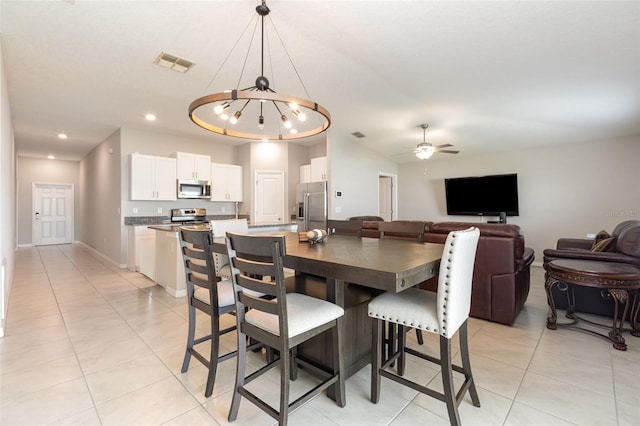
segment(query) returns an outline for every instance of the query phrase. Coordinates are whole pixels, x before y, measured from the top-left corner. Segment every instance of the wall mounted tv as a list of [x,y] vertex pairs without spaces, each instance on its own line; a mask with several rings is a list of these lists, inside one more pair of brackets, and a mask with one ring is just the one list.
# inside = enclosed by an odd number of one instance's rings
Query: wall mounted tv
[[517,174],[503,174],[486,176],[451,178],[445,179],[446,206],[448,215],[484,215],[497,216],[504,212],[508,216],[519,216]]

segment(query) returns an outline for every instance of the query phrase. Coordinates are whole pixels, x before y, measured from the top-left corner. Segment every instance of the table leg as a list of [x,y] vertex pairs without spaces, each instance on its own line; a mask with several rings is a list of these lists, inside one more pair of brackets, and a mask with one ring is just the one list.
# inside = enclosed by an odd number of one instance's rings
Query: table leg
[[640,290],[636,289],[634,293],[633,301],[631,311],[631,316],[630,320],[632,329],[631,334],[636,337],[640,337],[640,317],[639,319],[640,313]]
[[[327,288],[327,300],[345,309],[345,285],[344,281],[331,278],[326,278]],[[340,356],[343,362],[337,362],[337,360],[333,360],[333,364],[334,375],[341,366],[342,367],[340,373],[343,377],[346,377],[345,363],[345,349],[344,335],[345,333],[344,316],[338,319],[338,337],[339,341],[338,345],[340,349]],[[340,382],[338,382],[327,389],[327,395],[332,399],[336,400],[337,395],[345,395],[345,391],[343,388],[340,394],[338,391],[338,386],[340,386]]]
[[[615,349],[625,351],[627,347],[625,340],[621,335],[621,331],[626,317],[628,313],[629,303],[629,294],[626,290],[618,289],[607,289],[607,293],[608,297],[612,298],[614,302],[614,316],[612,324],[612,329],[609,333],[609,339],[613,342],[613,346]],[[622,316],[619,316],[619,311],[620,303],[624,304]]]
[[555,330],[557,329],[557,311],[555,305],[552,289],[555,284],[560,282],[548,276],[548,273],[545,282],[545,291],[547,296],[547,300],[550,310],[550,315],[547,319],[547,323],[546,325],[548,329]]

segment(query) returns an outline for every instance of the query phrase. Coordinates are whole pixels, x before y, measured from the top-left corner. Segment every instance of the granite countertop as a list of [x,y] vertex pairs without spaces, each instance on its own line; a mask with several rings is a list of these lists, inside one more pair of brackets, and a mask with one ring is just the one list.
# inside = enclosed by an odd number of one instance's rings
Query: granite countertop
[[[165,224],[147,225],[148,228],[160,231],[171,232],[178,232],[181,226],[187,226],[194,227],[197,229],[210,229],[208,223],[201,224],[189,224],[185,225],[171,224]],[[285,224],[267,224],[253,225],[249,224],[249,230],[255,229],[281,226],[285,227],[295,225],[295,223],[287,223]]]

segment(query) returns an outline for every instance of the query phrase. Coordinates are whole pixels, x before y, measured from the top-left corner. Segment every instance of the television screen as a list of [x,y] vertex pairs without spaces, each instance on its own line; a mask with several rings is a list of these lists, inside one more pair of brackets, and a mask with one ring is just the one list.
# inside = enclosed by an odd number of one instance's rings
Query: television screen
[[507,216],[519,216],[517,174],[505,174],[476,177],[445,178],[445,186],[447,213],[449,215],[500,215],[501,212],[505,212]]

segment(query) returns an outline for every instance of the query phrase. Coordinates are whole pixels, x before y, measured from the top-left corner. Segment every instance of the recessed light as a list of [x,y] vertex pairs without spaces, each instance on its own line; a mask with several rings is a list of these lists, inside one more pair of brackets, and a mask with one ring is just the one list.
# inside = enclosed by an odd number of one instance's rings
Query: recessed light
[[48,156],[47,158],[51,160],[55,159],[55,156],[53,155],[48,155]]
[[68,137],[69,136],[65,133],[58,133],[58,135],[57,135],[59,139],[67,139]]

